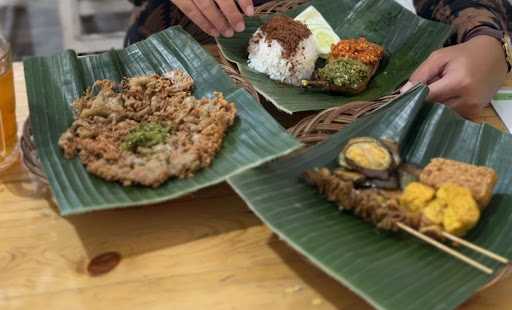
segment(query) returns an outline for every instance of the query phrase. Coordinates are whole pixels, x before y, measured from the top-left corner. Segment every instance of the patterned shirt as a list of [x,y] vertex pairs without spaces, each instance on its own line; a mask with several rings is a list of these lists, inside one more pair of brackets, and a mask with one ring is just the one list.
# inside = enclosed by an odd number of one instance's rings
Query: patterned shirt
[[489,30],[510,32],[512,29],[512,6],[508,0],[413,0],[419,16],[450,24],[454,27],[455,33],[452,42],[456,43],[464,42],[477,35],[484,33]]
[[[466,41],[479,34],[486,34],[493,31],[505,31],[510,32],[512,28],[512,6],[508,0],[414,0],[414,4],[419,15],[425,18],[451,24],[455,31],[450,43],[458,43]],[[125,43],[130,44],[144,39],[150,35],[174,25],[181,25],[202,43],[212,42],[212,39],[193,24],[174,6],[170,0],[129,0],[140,7],[132,25],[129,29]],[[255,6],[271,1],[265,0],[254,0]]]

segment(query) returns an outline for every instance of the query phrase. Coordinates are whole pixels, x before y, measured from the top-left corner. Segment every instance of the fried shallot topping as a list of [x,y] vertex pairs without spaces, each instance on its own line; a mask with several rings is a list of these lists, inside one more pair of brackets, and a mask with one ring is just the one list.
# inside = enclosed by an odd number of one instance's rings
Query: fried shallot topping
[[331,48],[331,52],[330,57],[332,60],[336,59],[340,59],[347,58],[357,60],[367,65],[375,65],[380,62],[384,55],[384,49],[380,46],[374,43],[370,42],[363,37],[362,38],[341,40],[335,44]]

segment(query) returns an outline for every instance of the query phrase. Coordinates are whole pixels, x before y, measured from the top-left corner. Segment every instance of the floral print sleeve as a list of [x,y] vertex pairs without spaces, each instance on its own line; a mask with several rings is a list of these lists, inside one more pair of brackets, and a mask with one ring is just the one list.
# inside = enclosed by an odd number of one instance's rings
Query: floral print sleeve
[[457,43],[464,42],[477,35],[481,34],[485,34],[491,31],[504,31],[509,32],[512,28],[512,22],[510,18],[512,15],[512,6],[508,0],[414,0],[418,15],[427,18],[451,24],[454,28],[455,32],[452,42]]

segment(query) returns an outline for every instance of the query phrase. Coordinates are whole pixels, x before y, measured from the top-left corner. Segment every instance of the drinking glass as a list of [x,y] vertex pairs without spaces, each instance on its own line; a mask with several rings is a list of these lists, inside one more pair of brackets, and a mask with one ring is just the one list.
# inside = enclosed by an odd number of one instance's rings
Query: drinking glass
[[7,41],[0,35],[0,172],[16,161],[18,153],[17,129],[15,109],[15,99],[12,63],[10,47]]

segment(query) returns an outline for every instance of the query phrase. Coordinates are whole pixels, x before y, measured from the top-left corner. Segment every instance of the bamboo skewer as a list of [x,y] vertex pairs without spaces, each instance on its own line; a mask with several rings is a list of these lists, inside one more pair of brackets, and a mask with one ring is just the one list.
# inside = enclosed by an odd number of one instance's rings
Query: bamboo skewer
[[446,232],[443,232],[442,235],[448,239],[466,247],[469,248],[486,256],[504,264],[508,264],[509,260],[506,258],[474,244],[463,239],[450,234]]
[[425,235],[402,223],[397,223],[398,227],[408,233],[422,240],[443,251],[462,261],[483,272],[487,274],[492,274],[494,271],[490,268],[464,255],[441,243]]

